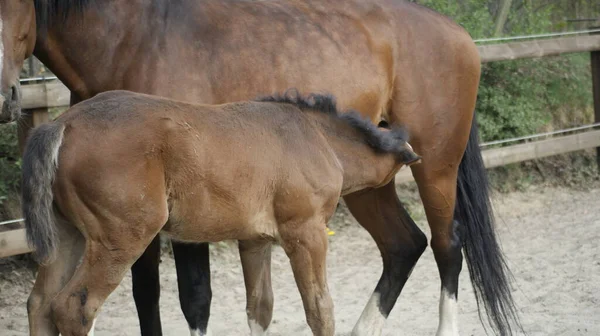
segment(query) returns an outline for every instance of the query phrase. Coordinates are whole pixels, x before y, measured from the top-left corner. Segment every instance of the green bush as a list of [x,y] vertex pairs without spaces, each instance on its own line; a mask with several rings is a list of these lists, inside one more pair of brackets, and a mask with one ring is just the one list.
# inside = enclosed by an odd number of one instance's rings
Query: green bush
[[10,198],[18,193],[20,182],[20,166],[21,162],[18,147],[16,124],[10,124],[0,125],[0,207]]
[[577,126],[591,121],[592,90],[591,85],[591,74],[589,64],[589,54],[576,54],[567,56],[488,63],[483,65],[477,105],[478,120],[483,140],[488,141],[532,134],[559,127]]
[[[477,105],[477,116],[483,141],[490,141],[532,134],[558,127],[581,125],[591,121],[590,111],[592,103],[591,78],[589,54],[585,53],[543,58],[487,63],[483,65]],[[495,21],[493,15],[500,1],[463,0],[459,1],[421,0],[416,2],[434,9],[452,18],[466,29],[474,39],[490,37],[494,31]],[[558,13],[564,13],[564,6],[562,2],[549,3],[542,6],[529,1],[514,1],[503,31],[508,35],[523,35],[543,33],[564,27],[564,22],[556,19]]]

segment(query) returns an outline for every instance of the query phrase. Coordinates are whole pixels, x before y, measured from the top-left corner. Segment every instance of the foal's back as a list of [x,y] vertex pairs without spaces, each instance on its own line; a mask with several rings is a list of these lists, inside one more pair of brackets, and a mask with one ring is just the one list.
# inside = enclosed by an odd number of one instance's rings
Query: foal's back
[[[166,202],[170,220],[163,229],[177,239],[195,241],[217,241],[227,239],[249,239],[259,237],[278,237],[277,223],[300,221],[310,217],[322,216],[324,222],[337,201],[342,183],[341,169],[329,145],[308,114],[289,104],[244,102],[213,106],[188,104],[156,97],[121,91],[116,91],[99,95],[74,107],[59,119],[66,124],[65,139],[67,144],[61,151],[57,185],[76,184],[72,190],[95,194],[116,204],[107,207],[118,207],[118,202],[133,204],[145,209],[147,195],[153,195],[151,203]],[[88,167],[102,175],[95,179],[85,175]],[[69,137],[78,142],[77,148],[68,146]],[[80,142],[87,142],[89,146],[82,146]]]

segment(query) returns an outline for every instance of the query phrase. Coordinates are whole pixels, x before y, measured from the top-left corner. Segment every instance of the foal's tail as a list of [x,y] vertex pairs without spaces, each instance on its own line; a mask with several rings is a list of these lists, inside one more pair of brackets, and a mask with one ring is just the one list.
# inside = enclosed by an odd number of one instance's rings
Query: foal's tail
[[28,242],[30,246],[35,249],[34,256],[39,263],[47,263],[52,259],[58,244],[58,234],[53,211],[53,199],[52,186],[58,164],[59,149],[63,140],[64,123],[48,123],[34,129],[27,143],[23,157],[22,172],[22,205]]
[[455,217],[464,229],[462,233],[463,246],[469,271],[479,309],[481,301],[485,307],[488,319],[493,329],[500,335],[513,335],[513,329],[512,324],[521,329],[520,323],[509,285],[508,277],[510,273],[499,245],[496,238],[493,213],[489,196],[489,185],[486,172],[478,142],[478,128],[474,117],[466,150],[459,167]]

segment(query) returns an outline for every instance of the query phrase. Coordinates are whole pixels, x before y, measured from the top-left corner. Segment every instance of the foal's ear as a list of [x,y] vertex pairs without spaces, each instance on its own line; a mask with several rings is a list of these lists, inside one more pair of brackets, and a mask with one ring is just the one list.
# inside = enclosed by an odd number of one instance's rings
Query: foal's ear
[[417,164],[421,162],[421,156],[415,153],[412,147],[408,142],[404,142],[402,146],[404,147],[400,151],[402,159],[402,163],[406,165],[406,166],[410,166],[414,164]]

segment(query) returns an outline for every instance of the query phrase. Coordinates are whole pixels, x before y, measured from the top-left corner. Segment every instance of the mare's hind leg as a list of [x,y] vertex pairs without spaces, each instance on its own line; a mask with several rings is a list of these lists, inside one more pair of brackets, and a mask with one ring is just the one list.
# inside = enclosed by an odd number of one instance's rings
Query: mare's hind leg
[[187,243],[172,241],[172,244],[176,266],[180,304],[189,327],[191,336],[209,335],[208,325],[212,295],[210,283],[209,250],[209,243]]
[[344,197],[345,202],[352,214],[357,220],[371,235],[375,241],[381,253],[383,261],[383,272],[373,294],[353,330],[352,334],[357,336],[366,335],[364,336],[380,335],[386,319],[394,305],[413,268],[427,246],[427,238],[410,217],[397,197],[394,179],[388,185],[378,188],[355,193]]
[[461,249],[462,245],[458,224],[454,219],[457,181],[457,165],[453,165],[444,170],[425,170],[423,166],[413,170],[419,189],[432,235],[431,245],[439,271],[441,282],[441,291],[439,311],[439,323],[436,336],[459,336],[457,297],[459,275],[461,271],[463,258]]
[[27,305],[30,333],[33,336],[43,336],[58,335],[58,330],[52,320],[51,313],[51,301],[73,275],[80,259],[83,254],[83,249],[85,245],[85,241],[81,233],[68,223],[60,222],[57,221],[57,228],[59,232],[59,244],[56,257],[50,264],[40,266],[38,272],[35,284],[28,300]]
[[333,304],[327,284],[326,273],[327,238],[324,222],[316,220],[303,223],[288,223],[280,226],[280,234],[283,247],[290,260],[294,276],[301,295],[308,323],[314,335],[323,336],[329,336],[334,335],[334,325]]
[[272,318],[273,304],[273,294],[271,284],[271,242],[266,240],[249,240],[247,241],[239,241],[239,250],[243,270],[246,289],[247,302],[247,306],[246,310],[248,318],[248,322],[252,336],[265,335]]
[[159,308],[160,287],[159,276],[160,248],[160,236],[157,235],[139,259],[133,265],[131,269],[132,275],[132,283],[133,295],[139,320],[141,332],[141,336],[162,336],[161,322]]

